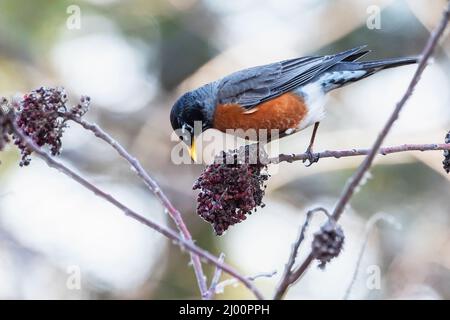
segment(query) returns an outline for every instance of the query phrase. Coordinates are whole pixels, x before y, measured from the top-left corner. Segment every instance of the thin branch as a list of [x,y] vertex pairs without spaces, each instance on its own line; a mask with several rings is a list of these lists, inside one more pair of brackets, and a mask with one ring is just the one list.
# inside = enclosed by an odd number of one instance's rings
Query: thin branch
[[[222,293],[227,286],[235,285],[239,282],[234,278],[232,279],[228,279],[221,282],[217,284],[216,288],[215,293]],[[265,273],[261,273],[251,276],[246,277],[246,279],[250,281],[254,281],[261,278],[270,278],[276,275],[277,271],[275,269],[274,271]]]
[[315,257],[312,251],[310,253],[300,266],[296,269],[292,275],[291,280],[291,284],[293,284],[299,280],[303,275],[304,273],[309,267],[312,262],[315,258]]
[[450,1],[443,13],[442,19],[436,29],[432,33],[422,53],[421,58],[415,73],[406,91],[403,96],[397,104],[394,110],[379,134],[366,158],[355,173],[349,180],[342,193],[336,205],[332,215],[336,221],[339,219],[358,186],[366,173],[370,168],[383,142],[390,131],[393,125],[398,118],[401,111],[408,100],[410,98],[426,67],[428,60],[431,56],[437,44],[440,37],[443,33],[448,23],[450,15]]
[[[114,148],[135,170],[137,174],[144,182],[151,192],[153,192],[161,203],[166,209],[169,215],[173,220],[185,239],[192,240],[192,237],[184,222],[180,213],[171,203],[156,182],[145,170],[137,159],[128,153],[125,148],[97,125],[88,122],[69,114],[67,115],[72,120],[91,132]],[[292,284],[291,280],[298,281],[290,278],[296,273],[292,268],[294,264],[300,244],[303,240],[306,229],[309,222],[309,217],[303,227],[295,244],[280,284],[273,299],[281,299],[285,293],[290,284]],[[403,145],[384,147],[379,150],[379,154],[385,155],[395,153],[410,151],[427,151],[450,150],[450,144],[403,144]],[[207,299],[211,299],[211,289],[206,289],[206,281],[199,257],[190,252],[192,264],[194,269],[201,293],[203,298]],[[370,153],[371,149],[352,149],[348,150],[338,150],[334,151],[328,150],[314,154],[321,158],[333,157],[338,158],[354,156],[366,155]],[[281,154],[276,158],[270,159],[271,163],[300,161],[308,157],[305,153],[291,155]],[[307,216],[317,211],[327,211],[322,208],[317,208],[308,212]],[[295,271],[298,273],[301,266]],[[216,271],[222,270],[218,267]]]
[[314,213],[319,212],[324,212],[328,217],[329,215],[328,211],[325,208],[319,207],[308,211],[306,215],[305,221],[299,232],[298,239],[294,242],[288,262],[285,267],[284,273],[274,295],[274,300],[282,299],[287,289],[291,283],[291,279],[292,275],[295,271],[293,269],[298,252],[299,248],[305,237],[306,230],[312,218]]
[[[206,293],[207,294],[203,297],[207,300],[211,300],[214,296],[216,292],[216,288],[220,280],[221,274],[222,276],[222,271],[221,269],[216,267],[214,274],[211,281],[210,287]],[[223,262],[225,257],[225,253],[221,253],[219,257],[219,261]]]
[[[120,156],[126,160],[134,169],[136,173],[143,181],[148,188],[157,198],[164,207],[182,235],[186,240],[191,241],[192,237],[183,219],[181,214],[173,205],[154,179],[148,174],[141,164],[138,159],[129,154],[125,148],[96,124],[90,123],[70,113],[64,115],[77,123],[87,130],[93,133],[97,137],[104,141],[116,150]],[[196,277],[202,298],[206,295],[208,291],[206,281],[201,262],[199,257],[191,252],[190,253],[191,261]]]
[[370,218],[367,222],[365,228],[365,233],[364,240],[359,253],[351,281],[346,291],[343,299],[348,300],[352,289],[357,278],[364,253],[369,240],[370,235],[372,231],[378,222],[383,221],[396,228],[396,229],[400,229],[401,225],[397,222],[393,216],[382,213],[377,213]]
[[270,272],[256,274],[252,276],[248,276],[247,279],[251,281],[254,281],[261,278],[270,278],[276,275],[278,271],[274,270]]
[[[379,149],[377,153],[381,155],[386,155],[396,153],[412,151],[429,151],[450,150],[450,143],[445,143],[443,144],[404,144],[395,146],[383,147]],[[314,153],[312,156],[322,158],[338,158],[357,156],[368,155],[372,149],[351,149],[347,150],[326,150],[322,152]],[[300,154],[280,154],[278,157],[272,158],[269,161],[274,164],[284,162],[288,162],[301,161],[308,158],[308,156],[305,152]]]
[[[347,182],[335,207],[332,214],[332,218],[336,221],[340,218],[350,200],[372,165],[374,159],[379,152],[382,144],[395,122],[398,118],[401,111],[408,100],[411,96],[426,66],[428,61],[437,45],[439,39],[443,33],[449,21],[450,15],[450,1],[444,11],[442,17],[438,25],[432,32],[422,53],[421,58],[415,73],[406,91],[400,100],[396,105],[391,115],[380,132],[373,145],[368,152],[366,157],[354,174]],[[292,283],[296,282],[304,273],[308,267],[314,260],[314,256],[312,250],[298,270],[291,277]]]
[[99,197],[105,200],[121,210],[124,214],[137,221],[151,228],[172,240],[182,248],[197,255],[226,272],[241,282],[259,299],[264,299],[262,295],[252,282],[245,277],[239,274],[235,269],[228,265],[219,261],[215,256],[197,246],[190,240],[185,239],[181,237],[176,233],[170,229],[156,222],[137,213],[119,201],[111,195],[107,193],[88,181],[80,175],[60,162],[55,160],[34,143],[29,137],[24,134],[20,128],[16,125],[15,121],[12,121],[12,129],[14,133],[21,141],[29,149],[46,162],[48,166],[56,169],[92,192]]

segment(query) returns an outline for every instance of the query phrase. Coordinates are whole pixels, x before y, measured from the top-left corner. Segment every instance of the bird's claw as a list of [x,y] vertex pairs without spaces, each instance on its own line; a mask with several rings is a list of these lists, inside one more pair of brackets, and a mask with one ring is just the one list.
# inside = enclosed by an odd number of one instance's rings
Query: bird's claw
[[306,163],[304,162],[308,161],[310,162],[304,165],[307,167],[309,167],[314,163],[318,162],[320,157],[319,156],[318,154],[314,154],[312,148],[308,147],[305,153],[306,154],[306,158],[301,162]]

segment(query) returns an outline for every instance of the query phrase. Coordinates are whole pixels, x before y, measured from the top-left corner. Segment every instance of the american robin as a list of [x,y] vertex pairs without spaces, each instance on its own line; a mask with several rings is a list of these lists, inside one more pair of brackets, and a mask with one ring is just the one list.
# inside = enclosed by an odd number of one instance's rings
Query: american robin
[[[318,160],[313,158],[313,146],[318,127],[325,114],[323,96],[332,90],[365,78],[381,70],[419,62],[417,57],[407,57],[373,61],[357,61],[371,50],[364,50],[365,46],[361,46],[334,55],[301,57],[238,71],[223,78],[186,93],[179,98],[172,108],[170,116],[172,127],[187,145],[192,159],[196,160],[195,145],[195,137],[204,131],[213,128],[224,132],[230,129],[245,131],[249,129],[270,131],[276,129],[280,138],[314,125],[313,131],[307,151],[310,164]],[[201,124],[199,132],[194,132],[196,120]]]

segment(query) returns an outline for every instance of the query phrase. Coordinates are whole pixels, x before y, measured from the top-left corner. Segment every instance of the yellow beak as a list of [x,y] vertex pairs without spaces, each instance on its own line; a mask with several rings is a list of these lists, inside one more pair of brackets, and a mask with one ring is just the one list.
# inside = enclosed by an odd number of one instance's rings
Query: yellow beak
[[194,162],[197,162],[197,158],[196,147],[195,138],[193,137],[192,136],[191,145],[192,146],[188,147],[189,154],[191,158]]

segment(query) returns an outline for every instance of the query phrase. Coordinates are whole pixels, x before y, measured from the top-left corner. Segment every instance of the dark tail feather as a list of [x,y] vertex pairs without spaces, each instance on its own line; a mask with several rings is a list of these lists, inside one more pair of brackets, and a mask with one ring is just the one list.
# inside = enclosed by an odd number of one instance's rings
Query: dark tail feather
[[363,55],[362,51],[338,63],[317,78],[325,92],[341,87],[347,84],[361,80],[381,70],[387,69],[410,64],[418,63],[420,57],[408,57],[371,61],[364,62],[354,61]]
[[[349,56],[343,60],[341,61],[344,62],[353,62],[359,59],[365,55],[373,51],[369,50],[365,50],[356,53]],[[365,46],[361,47],[364,48]]]
[[380,60],[365,62],[358,62],[357,65],[359,65],[359,69],[366,70],[370,72],[376,72],[380,70],[406,65],[417,63],[418,63],[419,59],[419,57],[406,57],[402,58],[396,58],[390,59]]

